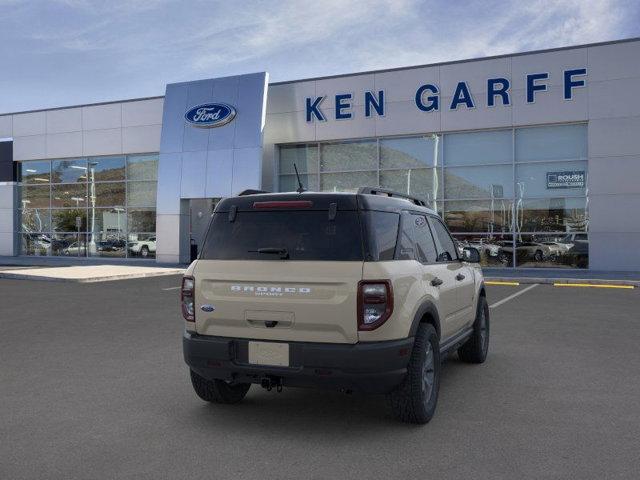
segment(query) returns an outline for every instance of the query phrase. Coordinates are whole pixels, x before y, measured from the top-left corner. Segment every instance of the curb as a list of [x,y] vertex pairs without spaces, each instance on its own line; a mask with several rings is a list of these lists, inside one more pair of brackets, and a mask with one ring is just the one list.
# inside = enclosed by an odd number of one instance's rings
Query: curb
[[601,279],[596,279],[590,278],[586,279],[576,278],[554,278],[532,277],[489,277],[485,276],[484,279],[488,282],[503,282],[507,283],[512,282],[516,282],[522,284],[573,284],[596,285],[629,286],[640,287],[640,280]]
[[93,283],[120,280],[151,277],[177,275],[184,274],[185,269],[167,269],[166,271],[154,272],[135,273],[93,277],[83,278],[63,278],[52,276],[40,276],[8,272],[4,272],[0,273],[0,278],[3,278],[15,280],[23,280],[44,281],[68,283]]

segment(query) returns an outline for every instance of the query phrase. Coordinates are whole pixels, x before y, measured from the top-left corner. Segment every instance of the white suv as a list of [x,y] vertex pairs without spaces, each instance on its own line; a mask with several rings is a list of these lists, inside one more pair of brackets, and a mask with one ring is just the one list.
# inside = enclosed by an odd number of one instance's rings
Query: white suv
[[477,248],[464,248],[460,255],[443,221],[420,200],[376,188],[363,188],[357,193],[311,193],[248,194],[225,199],[217,205],[200,256],[187,270],[181,290],[185,331],[183,341],[184,357],[189,367],[193,386],[199,398],[216,403],[238,403],[254,383],[269,389],[287,387],[324,387],[347,391],[388,394],[393,413],[403,422],[428,423],[435,411],[441,375],[440,359],[455,350],[464,362],[484,363],[489,343],[489,314]]
[[129,252],[135,255],[139,255],[144,258],[147,258],[151,254],[155,254],[156,250],[156,237],[154,236],[147,239],[143,240],[130,241],[128,246]]

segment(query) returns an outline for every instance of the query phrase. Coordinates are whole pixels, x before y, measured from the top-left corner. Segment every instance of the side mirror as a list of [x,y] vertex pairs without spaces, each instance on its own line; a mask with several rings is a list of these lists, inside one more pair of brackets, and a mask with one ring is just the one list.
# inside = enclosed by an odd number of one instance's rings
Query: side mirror
[[478,249],[471,247],[464,247],[463,252],[462,258],[465,262],[474,263],[480,263],[480,253]]

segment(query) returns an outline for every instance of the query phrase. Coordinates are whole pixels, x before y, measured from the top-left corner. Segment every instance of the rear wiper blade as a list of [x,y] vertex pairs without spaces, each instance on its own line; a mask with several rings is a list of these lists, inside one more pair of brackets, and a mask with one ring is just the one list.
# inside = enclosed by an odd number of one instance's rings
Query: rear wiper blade
[[275,254],[280,255],[280,259],[289,259],[289,254],[286,248],[276,247],[265,247],[263,248],[259,248],[256,250],[249,250],[250,253],[271,254]]

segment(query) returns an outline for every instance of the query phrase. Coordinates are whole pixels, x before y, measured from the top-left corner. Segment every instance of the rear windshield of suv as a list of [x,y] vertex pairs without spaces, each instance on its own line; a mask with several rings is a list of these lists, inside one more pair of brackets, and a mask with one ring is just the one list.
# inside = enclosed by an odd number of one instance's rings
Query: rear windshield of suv
[[214,214],[202,251],[200,258],[206,260],[279,260],[285,256],[281,253],[285,250],[289,260],[363,261],[363,246],[361,229],[357,211],[338,211],[335,219],[329,220],[328,211],[289,210],[287,211],[266,211],[256,212],[238,211],[234,220],[229,222],[229,214],[224,212]]

